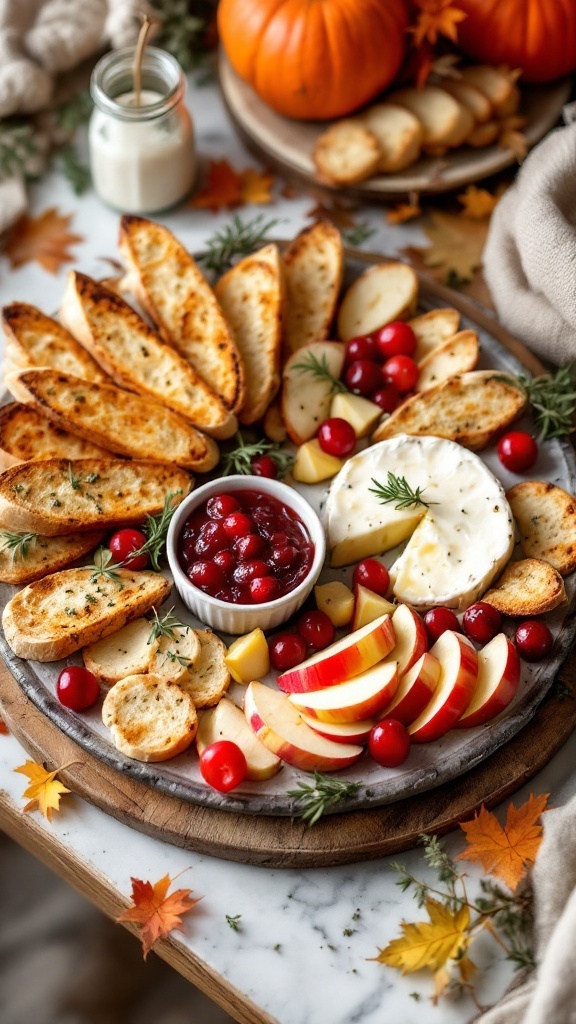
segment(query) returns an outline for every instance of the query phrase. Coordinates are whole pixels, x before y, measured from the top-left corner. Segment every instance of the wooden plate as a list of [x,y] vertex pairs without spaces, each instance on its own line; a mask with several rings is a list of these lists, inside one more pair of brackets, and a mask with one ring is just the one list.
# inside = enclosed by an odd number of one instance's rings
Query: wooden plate
[[[480,150],[464,146],[442,157],[425,157],[401,173],[381,175],[352,186],[338,187],[317,181],[312,154],[317,137],[327,128],[327,122],[306,122],[288,119],[276,113],[258,98],[257,93],[238,76],[221,49],[218,70],[221,91],[232,121],[246,144],[265,162],[286,176],[335,194],[343,194],[367,202],[386,202],[413,192],[421,194],[445,192],[488,177],[517,162],[511,151],[494,145]],[[536,144],[558,121],[564,104],[570,96],[571,82],[565,79],[548,86],[523,87],[521,113],[528,120],[523,130],[530,147]]]

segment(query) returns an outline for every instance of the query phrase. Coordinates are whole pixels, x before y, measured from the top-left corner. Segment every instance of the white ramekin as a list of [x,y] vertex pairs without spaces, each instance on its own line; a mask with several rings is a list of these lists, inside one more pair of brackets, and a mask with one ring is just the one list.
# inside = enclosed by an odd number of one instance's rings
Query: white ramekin
[[[230,634],[241,635],[259,627],[265,630],[273,629],[286,621],[299,609],[311,592],[324,564],[326,545],[324,531],[318,516],[307,501],[293,488],[279,481],[257,476],[236,475],[217,479],[200,486],[184,499],[172,517],[167,537],[167,555],[176,588],[183,602],[196,617],[213,629]],[[272,496],[295,511],[306,526],[314,546],[314,557],[309,573],[299,585],[287,594],[268,603],[249,605],[222,601],[205,593],[191,583],[178,561],[177,554],[178,540],[187,519],[197,508],[214,495],[250,489],[256,490]]]

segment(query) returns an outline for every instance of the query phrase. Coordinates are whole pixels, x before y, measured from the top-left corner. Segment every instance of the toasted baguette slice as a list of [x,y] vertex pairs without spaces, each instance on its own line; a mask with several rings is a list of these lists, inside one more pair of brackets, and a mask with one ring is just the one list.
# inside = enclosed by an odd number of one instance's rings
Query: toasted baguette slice
[[378,170],[381,154],[380,146],[377,138],[369,128],[359,120],[349,119],[342,119],[332,125],[318,137],[312,155],[320,179],[338,185],[350,184],[365,180],[370,177]]
[[0,408],[0,471],[24,461],[59,457],[76,458],[112,458],[112,453],[88,441],[57,427],[29,406],[18,403],[9,403]]
[[413,358],[419,363],[431,353],[431,351],[457,333],[460,322],[460,314],[455,308],[435,308],[428,312],[417,316],[407,321],[416,336],[417,348]]
[[462,132],[462,104],[437,86],[427,85],[421,89],[404,88],[393,93],[388,97],[391,102],[407,108],[415,115],[420,122],[423,130],[422,145],[424,149],[442,150],[456,144],[453,140]]
[[198,708],[207,707],[217,704],[229,687],[231,676],[226,666],[225,659],[228,650],[219,637],[209,630],[196,630],[196,635],[200,643],[200,653],[193,666],[184,677],[179,680],[179,684]]
[[312,342],[325,340],[329,336],[341,287],[343,271],[343,246],[340,232],[329,221],[319,221],[300,232],[288,247],[283,256],[286,286],[286,314],[285,339],[286,351],[290,353]]
[[370,106],[361,116],[361,120],[375,136],[380,147],[381,155],[377,169],[379,173],[393,173],[401,171],[415,162],[420,154],[423,136],[423,129],[419,120],[410,110],[397,104],[384,102]]
[[172,636],[162,635],[150,667],[150,671],[163,678],[178,682],[186,679],[190,670],[194,667],[201,655],[202,647],[196,631],[189,626],[177,626],[172,629]]
[[526,400],[519,388],[492,370],[475,371],[451,378],[408,399],[379,426],[372,439],[378,441],[400,434],[437,436],[453,440],[472,450],[479,450],[487,446],[512,422],[523,412]]
[[102,719],[105,725],[110,728],[114,745],[127,756],[141,761],[150,762],[164,761],[176,756],[188,748],[194,739],[198,725],[197,713],[191,698],[174,682],[150,673],[130,675],[122,680],[107,693],[102,709]]
[[38,533],[44,536],[61,536],[73,532],[140,524],[147,514],[154,515],[162,511],[167,493],[173,493],[173,504],[178,504],[191,488],[192,480],[186,472],[169,464],[159,462],[96,459],[78,460],[51,459],[24,463],[9,469],[0,476],[0,526],[11,530]]
[[103,382],[107,380],[106,374],[68,331],[58,322],[44,314],[34,306],[24,303],[13,303],[2,310],[2,324],[8,346],[8,358],[23,368],[37,366],[50,367],[56,370],[94,381]]
[[576,569],[576,501],[574,497],[554,484],[542,481],[524,481],[511,488],[507,495],[520,535],[520,543],[523,554],[548,561],[562,576],[568,575]]
[[314,364],[325,365],[331,377],[339,378],[344,364],[345,348],[341,343],[321,340],[293,353],[284,367],[282,382],[282,416],[289,436],[293,443],[299,445],[315,436],[322,421],[329,416],[333,393],[330,381],[316,376],[313,371]]
[[31,406],[58,426],[88,440],[98,443],[115,454],[174,463],[192,470],[207,471],[218,463],[219,452],[215,442],[174,412],[153,401],[120,389],[112,385],[89,382],[48,369],[37,368],[9,375],[6,382],[11,393],[20,401]]
[[362,273],[348,289],[341,304],[338,316],[338,335],[341,341],[346,341],[355,336],[368,333],[392,321],[409,317],[413,313],[418,293],[418,279],[412,268],[401,262],[392,262],[372,267]]
[[460,75],[463,82],[474,86],[486,95],[492,106],[493,114],[497,117],[503,117],[515,112],[519,103],[519,92],[510,76],[495,66],[487,65],[472,65],[460,69]]
[[441,88],[455,98],[458,102],[467,107],[472,114],[477,125],[483,124],[491,119],[493,111],[492,105],[488,97],[476,86],[461,79],[445,78],[442,82]]
[[119,248],[128,270],[125,282],[146,310],[165,342],[173,345],[211,387],[230,411],[237,414],[242,405],[244,397],[244,370],[237,346],[213,291],[206,281],[197,265],[185,248],[166,227],[140,217],[126,215],[121,218]]
[[474,148],[483,148],[491,145],[495,142],[499,135],[501,130],[500,122],[496,121],[488,121],[475,127],[468,137],[466,141],[468,145]]
[[70,271],[60,310],[62,321],[118,386],[151,398],[176,411],[199,428],[217,438],[231,437],[237,429],[236,418],[188,361],[171,346],[161,342],[158,336],[124,300],[86,275]]
[[431,352],[419,365],[420,371],[415,390],[421,392],[455,375],[474,370],[478,362],[479,354],[479,344],[477,332],[470,330],[464,330],[459,332]]
[[16,594],[5,607],[2,620],[6,641],[17,656],[42,662],[50,662],[64,658],[85,646],[116,631],[128,622],[142,615],[153,606],[160,605],[170,593],[171,583],[160,574],[146,571],[134,572],[123,569],[118,570],[119,580],[112,580],[101,574],[96,575],[91,568],[75,568],[62,570],[30,584]]
[[285,287],[283,266],[277,247],[271,244],[244,259],[225,274],[216,285],[216,294],[231,328],[245,368],[246,393],[238,417],[241,423],[248,425],[261,419],[278,390],[280,382],[280,365],[283,337]]
[[139,617],[117,631],[85,647],[81,653],[85,667],[95,674],[101,683],[111,685],[130,675],[139,674],[150,671],[159,641],[151,635],[152,626],[150,621],[144,617]]
[[[18,585],[27,584],[68,567],[99,545],[104,536],[104,531],[94,531],[86,533],[78,533],[57,537],[49,537],[24,533],[19,535],[3,530],[0,534],[0,582]],[[14,542],[20,536],[24,542],[16,549],[10,545],[10,538]]]
[[492,605],[503,614],[516,617],[532,616],[546,613],[566,602],[566,593],[562,576],[546,561],[535,558],[527,558],[520,561],[510,563],[492,588],[483,595],[482,601]]

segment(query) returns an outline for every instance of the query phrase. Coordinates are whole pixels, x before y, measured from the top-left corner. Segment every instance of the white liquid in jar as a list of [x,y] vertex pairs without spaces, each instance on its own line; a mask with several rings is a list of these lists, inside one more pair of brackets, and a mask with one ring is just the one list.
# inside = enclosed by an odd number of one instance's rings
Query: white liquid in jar
[[[128,213],[142,213],[158,211],[173,205],[183,198],[193,187],[196,170],[196,162],[192,124],[186,108],[181,106],[155,119],[136,121],[123,121],[95,108],[90,121],[89,137],[91,168],[94,186],[101,198],[113,207]],[[141,90],[141,104],[143,108],[163,99],[162,94],[149,90]],[[124,106],[134,106],[135,92],[129,92],[116,98],[115,102]]]

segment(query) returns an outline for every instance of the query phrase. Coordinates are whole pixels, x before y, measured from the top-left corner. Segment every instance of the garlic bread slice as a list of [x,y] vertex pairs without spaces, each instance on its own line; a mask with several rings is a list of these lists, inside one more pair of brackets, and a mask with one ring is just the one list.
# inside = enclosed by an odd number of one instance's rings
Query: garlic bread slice
[[16,302],[2,308],[2,324],[7,343],[7,354],[11,362],[24,368],[35,366],[50,367],[56,370],[94,381],[105,382],[107,378],[106,374],[65,327],[30,304]]
[[74,459],[79,458],[113,458],[112,453],[55,425],[48,419],[29,406],[14,402],[0,407],[0,471],[25,461],[62,457]]
[[482,597],[482,601],[491,605],[503,614],[514,617],[532,616],[546,613],[566,602],[566,593],[562,576],[546,561],[535,558],[526,558],[509,564],[495,584]]
[[328,338],[335,313],[343,276],[343,248],[341,233],[328,221],[320,220],[299,233],[283,254],[286,285],[286,313],[285,346],[288,354],[316,341],[322,341]]
[[140,674],[150,671],[158,646],[158,639],[151,636],[152,623],[144,617],[139,617],[108,636],[84,647],[82,654],[85,667],[95,674],[101,683],[110,686],[131,675]]
[[417,342],[417,347],[413,358],[419,363],[434,349],[458,332],[460,321],[460,313],[454,308],[447,307],[433,309],[426,313],[421,314],[409,320],[408,324],[414,332]]
[[167,760],[180,754],[190,746],[195,737],[198,725],[198,719],[193,701],[175,682],[164,679],[152,673],[131,675],[122,680],[108,692],[102,707],[102,721],[111,731],[113,743],[121,752],[134,759],[147,762],[155,762]]
[[24,585],[66,568],[97,547],[104,537],[104,532],[98,530],[55,537],[48,537],[29,532],[15,533],[10,530],[0,530],[0,582],[16,585]]
[[533,480],[519,482],[509,490],[507,495],[520,536],[520,545],[524,555],[542,559],[550,563],[563,577],[576,570],[576,498],[551,482]]
[[432,351],[426,358],[419,363],[420,372],[415,388],[415,392],[421,392],[455,375],[474,370],[478,362],[479,354],[479,344],[477,332],[470,330],[464,330],[459,332]]
[[227,649],[222,640],[210,630],[196,630],[195,634],[200,644],[200,652],[184,676],[180,678],[178,684],[189,696],[198,708],[215,706],[228,689],[231,679],[225,660],[227,653]]

